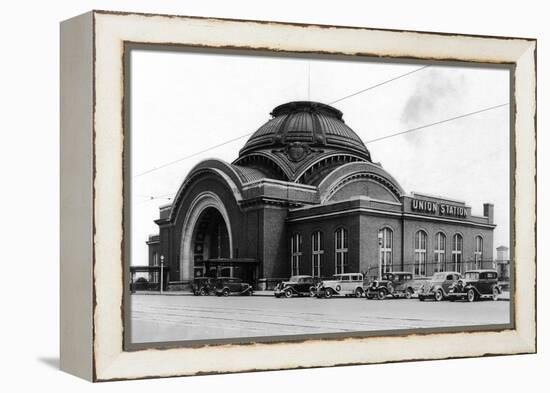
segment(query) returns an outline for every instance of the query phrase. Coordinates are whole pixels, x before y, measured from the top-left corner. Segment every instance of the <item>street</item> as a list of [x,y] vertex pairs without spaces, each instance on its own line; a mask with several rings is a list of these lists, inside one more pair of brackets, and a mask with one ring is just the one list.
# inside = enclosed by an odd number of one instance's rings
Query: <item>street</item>
[[418,301],[418,299],[387,299],[382,301],[351,298],[339,298],[325,299],[307,298],[277,299],[267,296],[237,296],[231,297],[197,296],[149,295],[134,294],[131,298],[132,336],[132,343],[267,336],[402,329],[444,327],[473,325],[506,324],[509,320],[509,301],[450,302]]

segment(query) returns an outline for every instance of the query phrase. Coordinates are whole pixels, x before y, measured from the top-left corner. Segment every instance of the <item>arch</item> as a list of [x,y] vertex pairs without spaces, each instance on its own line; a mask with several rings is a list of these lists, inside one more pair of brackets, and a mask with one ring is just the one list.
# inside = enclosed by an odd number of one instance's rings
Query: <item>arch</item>
[[229,254],[231,259],[233,256],[233,243],[232,228],[228,213],[221,199],[214,192],[206,191],[195,197],[186,214],[182,227],[180,243],[180,280],[190,280],[193,276],[192,271],[194,263],[191,257],[193,240],[193,236],[195,232],[195,227],[202,213],[209,208],[215,208],[221,215],[226,225],[229,239]]
[[242,201],[242,183],[236,171],[227,163],[221,160],[213,159],[209,159],[200,162],[191,170],[178,190],[174,199],[170,212],[169,219],[172,220],[176,219],[178,209],[181,205],[181,201],[190,185],[202,176],[209,175],[213,175],[221,179],[233,194],[237,202]]
[[364,179],[372,180],[387,189],[390,194],[395,198],[395,201],[399,201],[404,192],[402,188],[392,176],[379,166],[366,162],[352,162],[343,165],[335,169],[326,176],[320,183],[318,187],[321,203],[328,201],[336,192],[344,186],[353,181],[358,181]]
[[291,170],[285,162],[271,153],[265,152],[257,151],[242,156],[235,160],[232,164],[240,166],[250,166],[256,164],[263,168],[262,165],[267,164],[267,169],[274,171],[277,175],[277,177],[281,177],[277,180],[289,181],[292,177]]

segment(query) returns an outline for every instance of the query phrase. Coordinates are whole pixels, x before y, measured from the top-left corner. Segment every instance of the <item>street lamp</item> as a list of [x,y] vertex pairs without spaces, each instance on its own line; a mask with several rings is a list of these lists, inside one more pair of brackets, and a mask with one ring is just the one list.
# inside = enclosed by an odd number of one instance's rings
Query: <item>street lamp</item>
[[163,283],[164,279],[163,275],[164,259],[164,255],[161,255],[160,258],[160,292],[162,295],[163,291]]
[[383,234],[380,230],[378,233],[378,244],[379,262],[379,280],[381,280],[382,276],[382,253],[381,249],[383,240]]

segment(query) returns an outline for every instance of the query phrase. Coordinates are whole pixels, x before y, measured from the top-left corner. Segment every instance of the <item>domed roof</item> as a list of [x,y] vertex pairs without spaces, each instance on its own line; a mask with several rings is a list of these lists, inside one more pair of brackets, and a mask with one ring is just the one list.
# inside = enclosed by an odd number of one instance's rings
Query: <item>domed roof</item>
[[250,138],[241,150],[239,156],[241,157],[249,153],[267,148],[278,148],[299,145],[308,148],[331,148],[354,154],[370,162],[370,153],[358,135],[344,122],[342,112],[331,106],[317,102],[305,101],[297,101],[283,104],[275,108],[271,113],[272,118],[258,129]]

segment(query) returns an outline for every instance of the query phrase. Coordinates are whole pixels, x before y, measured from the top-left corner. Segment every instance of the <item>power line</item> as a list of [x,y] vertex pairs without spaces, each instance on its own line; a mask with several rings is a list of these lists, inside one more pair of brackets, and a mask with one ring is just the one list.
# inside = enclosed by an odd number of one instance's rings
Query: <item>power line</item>
[[352,97],[363,93],[373,89],[394,81],[400,79],[429,67],[430,67],[430,65],[426,65],[412,71],[405,73],[390,79],[371,86],[336,100],[329,103],[327,104],[332,105],[336,103]]
[[366,141],[365,144],[367,144],[379,141],[393,137],[416,131],[420,130],[437,125],[452,121],[470,116],[502,107],[507,106],[508,102],[500,105],[493,106],[472,112],[450,118],[449,118],[432,123],[424,125],[403,131]]
[[134,177],[139,177],[152,172],[166,167],[185,160],[196,156],[209,151],[233,142],[253,134],[253,132],[248,133],[232,139],[211,147],[205,149],[187,156],[181,158],[161,165],[135,175]]
[[[404,134],[421,130],[437,125],[445,123],[467,117],[502,107],[509,105],[509,103],[503,103],[505,104],[496,105],[472,112],[449,118],[432,123],[413,128],[370,140],[365,142],[365,144],[373,143],[378,141],[383,140],[402,135]],[[176,193],[169,193],[157,197],[151,196],[149,200],[160,199],[169,196],[174,196]],[[172,199],[170,198],[164,198],[167,199]]]
[[[134,177],[139,177],[177,163],[204,153],[251,135],[255,132],[251,132],[216,145],[203,150],[181,158],[161,165],[135,175]],[[395,77],[377,84],[361,90],[357,92],[341,98],[335,101],[329,103],[329,106],[333,104],[354,96],[399,79],[405,77],[428,67],[430,66],[427,65]],[[308,100],[310,95],[310,64],[308,61]]]

